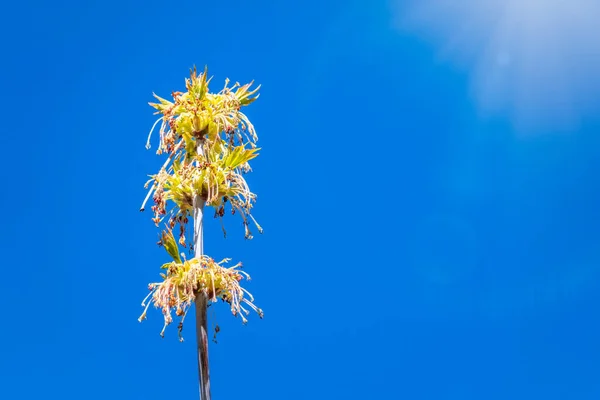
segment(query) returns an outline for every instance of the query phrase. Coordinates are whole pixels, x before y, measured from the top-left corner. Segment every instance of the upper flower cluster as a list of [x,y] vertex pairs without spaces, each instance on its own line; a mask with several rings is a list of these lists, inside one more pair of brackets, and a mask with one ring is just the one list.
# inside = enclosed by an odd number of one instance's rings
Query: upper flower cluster
[[[172,92],[173,102],[154,95],[160,103],[150,103],[161,116],[151,129],[146,147],[149,148],[152,133],[160,121],[160,139],[157,154],[168,153],[168,159],[160,170],[146,185],[153,184],[142,207],[142,211],[149,196],[153,194],[154,205],[152,209],[155,215],[153,220],[158,225],[167,215],[169,227],[173,228],[178,222],[181,226],[180,243],[185,246],[185,226],[193,208],[194,197],[200,196],[215,209],[216,216],[223,218],[227,202],[233,214],[239,212],[245,226],[245,238],[253,237],[249,228],[249,218],[255,223],[260,233],[262,229],[251,216],[251,208],[257,197],[249,189],[243,175],[251,170],[249,161],[258,155],[256,146],[257,136],[253,126],[241,109],[258,98],[258,88],[250,90],[252,83],[241,85],[237,83],[230,87],[227,79],[222,90],[215,94],[208,92],[207,71],[198,75],[194,69],[186,82],[187,92]],[[167,211],[170,200],[173,206]]]

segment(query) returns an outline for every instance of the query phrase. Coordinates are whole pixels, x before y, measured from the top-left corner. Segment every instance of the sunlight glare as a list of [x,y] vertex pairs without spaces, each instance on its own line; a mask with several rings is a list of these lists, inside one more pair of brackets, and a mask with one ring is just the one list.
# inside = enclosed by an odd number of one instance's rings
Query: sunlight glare
[[516,125],[540,125],[554,127],[573,127],[600,109],[600,0],[423,0],[403,2],[396,1],[393,14],[395,28],[406,33],[415,34],[434,44],[442,61],[449,61],[469,72],[472,94],[482,115],[508,115]]

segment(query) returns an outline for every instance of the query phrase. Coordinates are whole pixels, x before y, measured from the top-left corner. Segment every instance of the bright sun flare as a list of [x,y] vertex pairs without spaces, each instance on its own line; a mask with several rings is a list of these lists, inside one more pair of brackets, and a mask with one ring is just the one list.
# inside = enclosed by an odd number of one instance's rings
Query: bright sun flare
[[403,2],[396,0],[394,15],[396,28],[407,33],[416,34],[438,45],[440,57],[467,69],[472,79],[472,93],[483,113],[507,113],[515,123],[529,125],[574,126],[600,108],[600,0],[418,0]]

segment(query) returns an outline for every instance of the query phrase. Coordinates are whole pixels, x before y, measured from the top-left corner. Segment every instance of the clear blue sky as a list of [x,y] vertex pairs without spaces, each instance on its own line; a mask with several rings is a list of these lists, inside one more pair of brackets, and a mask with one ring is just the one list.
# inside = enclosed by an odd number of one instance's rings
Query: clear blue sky
[[[3,7],[1,72],[2,147],[3,273],[0,295],[4,308],[0,338],[0,397],[7,399],[197,399],[194,327],[187,325],[186,342],[179,344],[174,326],[160,339],[161,315],[155,310],[143,324],[137,322],[147,283],[156,280],[166,256],[155,244],[158,235],[147,213],[138,212],[147,178],[163,161],[143,146],[154,117],[148,103],[153,92],[166,96],[181,88],[191,65],[208,66],[217,90],[225,78],[262,83],[261,98],[248,109],[263,150],[247,180],[259,197],[255,213],[266,233],[246,242],[237,220],[229,220],[229,236],[223,240],[218,222],[208,219],[205,247],[210,255],[241,260],[253,278],[249,286],[266,319],[251,318],[245,327],[220,303],[208,317],[220,325],[219,343],[210,347],[213,399],[490,399],[600,399],[600,181],[600,92],[591,90],[599,81],[589,66],[598,60],[598,45],[574,54],[552,53],[552,63],[538,60],[540,37],[510,39],[484,63],[486,20],[478,20],[477,29],[463,32],[471,41],[450,40],[450,32],[484,9],[461,15],[431,12],[440,18],[409,17],[409,3],[328,1],[280,2],[252,1],[108,2],[13,2]],[[521,40],[529,46],[524,53],[510,48]],[[525,61],[528,54],[536,54],[537,65]]]

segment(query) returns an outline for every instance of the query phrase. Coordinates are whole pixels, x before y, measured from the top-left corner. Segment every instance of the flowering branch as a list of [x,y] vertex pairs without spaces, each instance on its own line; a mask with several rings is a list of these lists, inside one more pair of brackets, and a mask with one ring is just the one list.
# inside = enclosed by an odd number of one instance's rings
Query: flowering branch
[[[178,243],[185,247],[189,244],[185,236],[186,226],[194,210],[194,199],[201,197],[206,205],[214,208],[216,217],[224,218],[226,206],[231,214],[238,213],[242,219],[247,240],[253,237],[248,225],[251,219],[261,234],[263,230],[250,213],[257,197],[250,189],[243,175],[251,171],[249,162],[258,156],[257,137],[254,127],[241,109],[258,98],[258,87],[251,90],[252,82],[245,85],[235,84],[230,87],[228,79],[220,92],[213,94],[208,89],[207,70],[199,74],[194,68],[186,82],[186,92],[172,92],[172,101],[153,95],[159,102],[150,104],[160,114],[149,133],[146,147],[150,148],[151,136],[158,126],[159,143],[156,154],[167,154],[167,159],[156,175],[152,175],[146,186],[152,184],[141,207],[142,212],[152,196],[153,221],[157,226],[166,219],[167,227],[158,243],[164,247],[174,260],[161,266],[166,272],[160,274],[164,281],[149,284],[150,292],[142,303],[144,311],[138,320],[145,320],[150,303],[162,310],[165,322],[161,335],[172,321],[172,312],[180,317],[179,329],[180,339],[184,320],[191,305],[201,293],[214,303],[219,299],[229,304],[232,314],[241,317],[244,324],[250,311],[246,307],[255,311],[262,318],[264,312],[255,306],[253,296],[239,284],[245,278],[249,281],[249,276],[241,270],[241,262],[229,268],[224,266],[230,259],[217,262],[205,255],[188,260],[179,251]],[[172,231],[176,224],[180,225],[179,241],[175,239]]]

